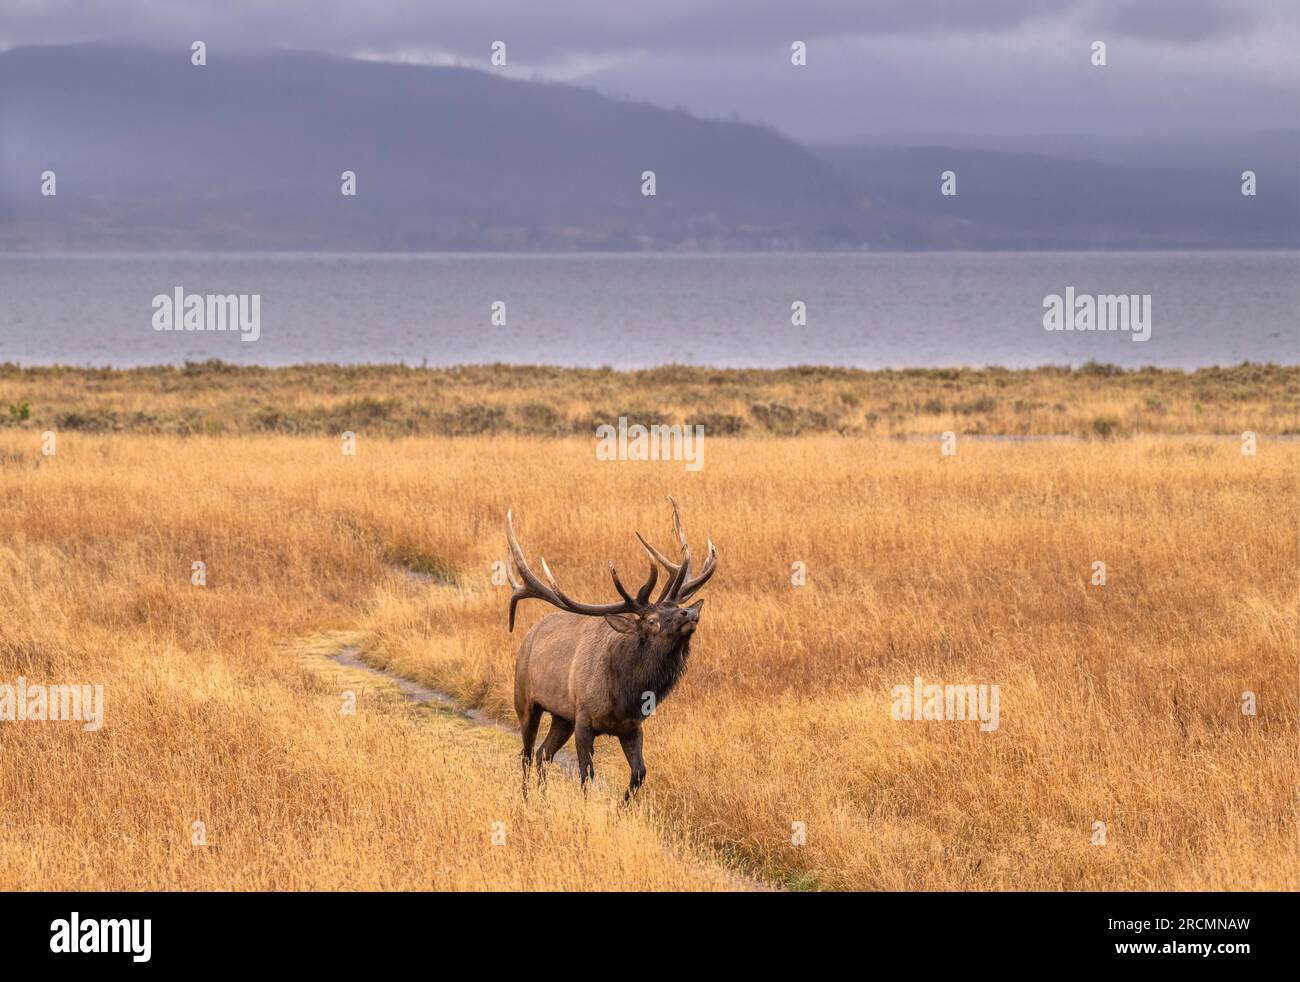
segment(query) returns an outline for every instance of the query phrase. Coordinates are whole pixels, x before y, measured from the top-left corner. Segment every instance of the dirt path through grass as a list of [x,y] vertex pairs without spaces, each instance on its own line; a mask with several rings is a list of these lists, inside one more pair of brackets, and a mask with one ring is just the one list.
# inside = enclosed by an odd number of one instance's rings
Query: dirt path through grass
[[[518,729],[476,710],[462,708],[452,695],[372,665],[365,660],[364,637],[352,632],[332,632],[299,643],[298,651],[311,670],[342,690],[357,693],[359,706],[365,696],[378,697],[379,705],[390,711],[400,711],[404,706],[418,711],[417,724],[458,728],[458,738],[468,731],[482,736],[484,753],[518,755]],[[779,891],[779,886],[719,863],[716,872],[725,877],[737,891]],[[572,781],[578,780],[577,760],[573,750],[561,749],[546,771],[548,781],[559,774]],[[609,797],[622,794],[622,784],[616,788],[599,777],[594,781],[596,793]],[[545,789],[537,790],[535,769],[530,776],[530,795],[545,794]]]

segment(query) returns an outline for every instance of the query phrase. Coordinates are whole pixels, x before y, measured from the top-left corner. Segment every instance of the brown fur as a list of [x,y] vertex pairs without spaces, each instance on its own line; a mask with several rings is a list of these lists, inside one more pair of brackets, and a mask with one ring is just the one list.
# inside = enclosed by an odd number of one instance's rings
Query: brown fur
[[551,730],[535,758],[540,770],[575,733],[581,780],[594,776],[592,757],[594,737],[612,734],[620,739],[631,770],[628,796],[640,786],[645,776],[641,727],[653,710],[670,692],[685,671],[690,651],[690,641],[703,600],[686,609],[669,604],[655,606],[627,633],[610,625],[607,620],[559,611],[541,619],[526,635],[517,654],[515,677],[515,705],[523,738],[523,757],[527,768],[542,713],[551,714]]
[[[543,713],[551,714],[551,728],[536,756],[540,782],[544,766],[574,734],[582,784],[595,774],[592,761],[595,736],[618,736],[632,772],[625,800],[643,783],[646,772],[642,751],[642,725],[684,674],[703,601],[683,606],[710,578],[716,566],[716,551],[711,541],[703,567],[693,578],[690,552],[675,501],[670,497],[682,558],[676,564],[641,539],[651,560],[649,576],[635,597],[624,588],[611,564],[612,581],[623,601],[600,605],[586,604],[565,596],[543,558],[544,583],[530,570],[514,536],[511,515],[507,514],[507,539],[514,571],[509,624],[513,630],[516,606],[523,599],[541,599],[561,609],[536,623],[525,636],[517,655],[514,699],[523,741],[522,756],[526,794],[528,771],[533,761],[533,748]],[[648,602],[657,579],[658,562],[670,575],[656,603]]]

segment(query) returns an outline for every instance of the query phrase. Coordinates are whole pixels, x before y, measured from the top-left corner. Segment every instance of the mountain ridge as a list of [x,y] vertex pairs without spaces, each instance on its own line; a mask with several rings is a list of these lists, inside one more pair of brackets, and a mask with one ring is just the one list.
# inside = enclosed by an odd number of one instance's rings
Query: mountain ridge
[[[0,129],[0,191],[6,213],[5,241],[74,239],[80,245],[141,242],[154,233],[188,247],[356,249],[790,247],[840,244],[864,238],[865,228],[844,218],[853,211],[852,195],[813,154],[766,127],[701,119],[639,103],[620,103],[573,86],[524,82],[469,68],[412,66],[298,52],[243,54],[229,61],[213,50],[205,67],[190,66],[188,56],[100,46],[54,46],[0,54]],[[37,195],[39,174],[48,168],[58,174],[57,212]],[[339,192],[346,169],[357,174],[358,194],[350,199]],[[656,196],[641,195],[642,172],[656,171]]]
[[[1235,144],[1100,148],[1094,156],[963,145],[804,147],[763,124],[698,117],[565,84],[527,81],[480,69],[371,61],[307,51],[209,51],[208,66],[191,66],[188,51],[91,43],[14,48],[0,54],[0,250],[292,251],[539,251],[900,249],[907,250],[1300,248],[1300,198],[1292,176],[1300,161],[1300,132],[1241,137]],[[1240,171],[1250,165],[1259,173],[1260,194],[1252,199],[1240,195]],[[42,197],[40,175],[48,169],[57,174],[58,195]],[[940,196],[940,173],[956,172],[958,195]],[[357,196],[340,194],[343,171],[357,174]],[[656,196],[641,195],[642,172],[656,172]]]

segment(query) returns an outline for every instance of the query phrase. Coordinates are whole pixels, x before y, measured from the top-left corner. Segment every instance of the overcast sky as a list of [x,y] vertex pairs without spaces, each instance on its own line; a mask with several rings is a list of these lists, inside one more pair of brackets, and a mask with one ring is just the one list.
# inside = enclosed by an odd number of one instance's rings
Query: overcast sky
[[[373,58],[487,66],[492,41],[506,41],[511,74],[541,76],[703,114],[766,122],[804,141],[851,143],[894,136],[975,137],[1051,135],[1125,139],[1201,136],[1300,126],[1300,0],[671,0],[275,0],[0,0],[0,47],[97,39],[188,46],[191,40],[206,40],[215,59],[221,45],[314,49]],[[798,39],[808,44],[808,66],[791,67],[790,44]],[[1107,42],[1107,67],[1090,66],[1091,44]]]

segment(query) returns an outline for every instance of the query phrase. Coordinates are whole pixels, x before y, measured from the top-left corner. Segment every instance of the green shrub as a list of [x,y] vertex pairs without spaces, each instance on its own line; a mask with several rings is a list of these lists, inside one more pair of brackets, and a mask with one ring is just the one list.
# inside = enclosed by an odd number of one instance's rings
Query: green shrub
[[1118,435],[1120,429],[1121,423],[1119,419],[1112,417],[1095,417],[1092,421],[1092,431],[1095,436],[1102,438],[1112,438]]

